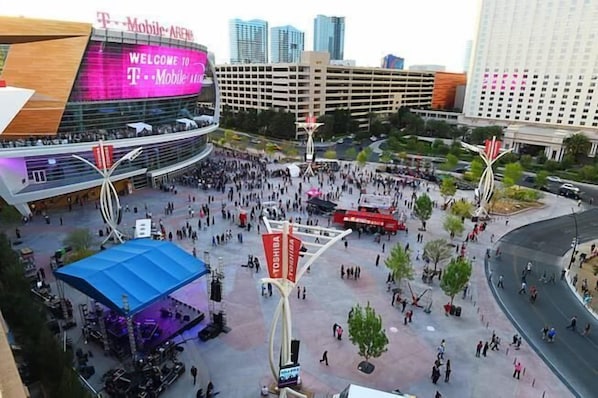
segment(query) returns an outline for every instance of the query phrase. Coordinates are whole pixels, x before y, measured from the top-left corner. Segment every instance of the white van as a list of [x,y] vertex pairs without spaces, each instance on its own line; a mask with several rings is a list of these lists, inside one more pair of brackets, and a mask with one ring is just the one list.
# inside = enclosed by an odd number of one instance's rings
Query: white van
[[333,398],[416,398],[416,396],[412,395],[398,393],[394,393],[385,392],[352,384],[345,388],[341,393],[333,395]]

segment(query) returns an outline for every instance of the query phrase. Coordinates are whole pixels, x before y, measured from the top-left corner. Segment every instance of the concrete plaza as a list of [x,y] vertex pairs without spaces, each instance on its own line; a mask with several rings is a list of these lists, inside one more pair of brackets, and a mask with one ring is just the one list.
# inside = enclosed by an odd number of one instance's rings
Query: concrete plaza
[[[462,317],[445,316],[442,306],[450,299],[439,289],[436,279],[431,287],[420,280],[424,262],[416,259],[426,241],[437,238],[450,239],[442,227],[443,211],[435,207],[422,243],[416,243],[420,221],[407,217],[408,233],[402,231],[388,241],[384,237],[378,245],[371,235],[353,233],[348,239],[348,249],[340,243],[324,254],[298,284],[306,287],[306,300],[292,298],[294,337],[301,341],[300,359],[302,384],[317,397],[327,397],[353,383],[388,391],[396,388],[419,397],[433,397],[437,389],[446,397],[539,397],[572,397],[571,393],[532,350],[524,344],[518,352],[508,346],[515,329],[496,303],[486,281],[482,259],[493,233],[495,241],[512,228],[570,212],[569,200],[547,194],[543,208],[511,216],[507,226],[504,218],[496,218],[481,235],[478,242],[469,244],[467,254],[476,263],[467,298],[457,297],[454,303],[463,307]],[[144,189],[122,198],[123,204],[152,212],[155,219],[161,218],[168,231],[173,231],[189,222],[196,230],[198,217],[188,220],[188,195],[196,196],[196,203],[191,203],[197,215],[208,194],[216,197],[210,206],[216,222],[200,232],[196,248],[199,257],[209,250],[212,266],[222,257],[225,275],[223,298],[230,332],[206,343],[197,339],[197,331],[205,326],[206,321],[179,337],[185,350],[180,357],[189,369],[194,364],[199,370],[199,384],[194,387],[189,372],[161,396],[193,398],[200,384],[204,388],[210,379],[223,398],[258,397],[261,385],[272,383],[267,358],[267,334],[278,299],[276,291],[272,297],[262,297],[259,279],[267,275],[263,267],[259,272],[243,267],[249,254],[258,256],[261,264],[265,265],[262,243],[256,228],[244,233],[243,244],[235,239],[224,245],[212,246],[212,236],[231,228],[234,236],[241,231],[236,225],[222,219],[220,211],[223,202],[232,213],[233,207],[224,194],[181,187],[176,194]],[[48,276],[50,256],[74,228],[89,228],[95,235],[103,225],[98,209],[91,203],[72,211],[50,212],[51,224],[47,226],[40,217],[20,228],[23,235],[23,245],[35,249],[38,265],[44,265]],[[335,322],[348,332],[347,313],[354,304],[371,304],[381,316],[390,341],[387,352],[371,361],[377,368],[370,376],[356,370],[361,359],[345,333],[342,342],[332,337],[332,327]],[[431,289],[422,299],[422,303],[432,300],[432,311],[429,315],[414,307],[413,323],[405,327],[399,307],[391,307],[391,296],[386,287],[387,270],[383,262],[394,244],[410,245],[416,276],[410,284],[415,294]],[[89,381],[95,388],[101,388],[101,375],[116,363],[102,355],[100,348],[91,344],[85,345],[78,327],[69,332],[75,344],[95,353],[91,363],[98,371]],[[431,384],[430,376],[437,348],[442,339],[446,340],[446,358],[451,360],[452,371],[450,383]],[[204,278],[176,294],[207,311]],[[503,340],[499,351],[488,351],[488,357],[475,358],[475,346],[479,340],[490,341],[493,331]],[[361,278],[357,280],[340,278],[340,265],[361,267]],[[352,195],[346,194],[339,200],[339,208],[352,208],[358,199],[358,190],[354,188]],[[514,360],[520,361],[526,370],[520,381],[512,377]],[[86,298],[67,287],[67,294],[75,303],[86,302]],[[140,214],[124,213],[124,225],[129,229]],[[442,200],[436,186],[430,185],[430,196],[440,204]],[[293,197],[299,180],[295,179],[282,201]],[[166,202],[174,202],[174,215],[164,216]],[[192,240],[175,241],[188,251],[192,250]],[[319,363],[324,350],[328,350],[329,366]],[[304,192],[318,183],[314,177],[310,183],[303,182]],[[471,199],[472,192],[459,191],[457,196]],[[412,188],[404,188],[404,198],[410,197]],[[380,266],[374,266],[377,254],[381,255]],[[319,218],[319,224],[327,226],[327,218]],[[297,214],[290,212],[291,216],[307,218],[307,214]],[[376,192],[374,185],[367,186],[368,193]],[[466,220],[466,230],[472,230],[473,224]],[[326,183],[321,189],[327,193],[330,188]],[[271,179],[275,186],[281,179]]]

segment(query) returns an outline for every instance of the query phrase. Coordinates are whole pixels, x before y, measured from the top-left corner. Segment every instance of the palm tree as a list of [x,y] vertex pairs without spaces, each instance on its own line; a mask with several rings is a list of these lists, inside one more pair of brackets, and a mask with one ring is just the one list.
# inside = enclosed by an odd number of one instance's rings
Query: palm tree
[[563,141],[566,151],[566,153],[572,155],[577,162],[582,156],[587,155],[591,147],[591,142],[587,136],[582,133],[575,133],[564,139]]

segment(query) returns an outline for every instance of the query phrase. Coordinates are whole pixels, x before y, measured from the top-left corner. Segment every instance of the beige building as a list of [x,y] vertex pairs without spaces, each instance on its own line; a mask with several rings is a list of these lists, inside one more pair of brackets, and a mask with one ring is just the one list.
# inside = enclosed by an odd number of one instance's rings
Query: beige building
[[240,64],[215,66],[220,90],[220,106],[228,106],[234,111],[250,109],[265,110],[271,108],[283,109],[294,114],[298,120],[302,121],[311,114],[316,116],[331,113],[336,109],[348,109],[354,119],[358,121],[360,129],[367,129],[370,112],[384,117],[397,111],[402,106],[417,108],[431,106],[434,87],[434,73],[365,67],[331,65],[329,54],[324,52],[302,52],[301,63],[285,64]]
[[8,329],[1,312],[0,313],[0,398],[26,398],[30,396],[27,389],[23,384],[18,371],[10,344],[8,340]]

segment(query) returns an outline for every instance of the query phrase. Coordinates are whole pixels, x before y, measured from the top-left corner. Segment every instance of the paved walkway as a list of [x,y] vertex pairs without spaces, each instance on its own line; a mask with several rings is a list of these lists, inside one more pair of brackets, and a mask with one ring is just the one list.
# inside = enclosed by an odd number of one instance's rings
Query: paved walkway
[[[462,317],[445,317],[442,307],[448,300],[435,282],[431,287],[420,282],[423,262],[414,260],[424,245],[416,243],[419,221],[408,219],[409,233],[402,232],[381,244],[374,243],[372,237],[363,234],[360,240],[355,233],[349,237],[347,250],[340,244],[328,251],[299,283],[308,292],[305,300],[293,299],[293,337],[301,340],[300,360],[304,386],[320,398],[341,390],[351,382],[388,391],[395,388],[422,397],[433,397],[437,389],[446,397],[560,397],[572,397],[567,389],[531,349],[524,345],[520,351],[508,350],[508,343],[515,330],[495,302],[485,280],[482,257],[493,233],[497,239],[511,228],[569,211],[563,204],[566,199],[549,196],[543,209],[511,217],[507,227],[503,218],[491,223],[478,242],[469,246],[468,256],[476,259],[470,292],[465,299],[456,297],[456,304],[463,307]],[[235,242],[212,248],[211,236],[232,227],[234,235],[240,229],[220,219],[218,211],[226,199],[222,194],[179,188],[178,196],[147,189],[122,198],[123,205],[146,207],[157,217],[162,217],[167,228],[171,230],[185,224],[189,194],[196,196],[195,209],[205,202],[207,193],[216,197],[211,206],[217,224],[199,233],[198,254],[209,250],[212,264],[221,256],[226,276],[223,296],[230,333],[205,343],[196,338],[197,328],[182,335],[185,349],[181,356],[189,369],[192,364],[199,368],[199,383],[205,387],[210,379],[224,398],[258,397],[260,385],[271,382],[267,359],[267,333],[277,301],[276,294],[271,298],[261,297],[259,279],[265,276],[263,269],[259,275],[239,265],[246,262],[248,253],[259,256],[261,263],[265,264],[261,240],[255,229],[245,235],[243,244]],[[347,331],[346,316],[355,303],[365,304],[369,301],[382,317],[390,342],[387,352],[371,361],[377,367],[372,375],[364,375],[356,369],[361,360],[346,334],[342,342],[334,339],[331,333],[332,325],[337,322]],[[417,276],[411,285],[415,294],[431,288],[421,302],[433,301],[430,315],[415,307],[412,325],[404,326],[401,311],[390,305],[391,298],[385,284],[388,271],[382,264],[392,245],[408,243],[411,247]],[[78,227],[86,227],[96,232],[101,226],[101,217],[93,204],[67,212],[51,214],[51,225],[47,225],[38,218],[32,224],[21,227],[25,246],[33,247],[39,263],[47,266],[50,256],[69,232]],[[451,359],[452,371],[450,383],[431,384],[430,375],[437,348],[443,338],[447,341],[446,358]],[[98,372],[89,381],[99,387],[101,374],[114,364],[90,344],[85,346],[78,329],[70,332],[75,344],[96,352],[92,362]],[[486,358],[474,358],[477,340],[489,341],[493,331],[502,338],[503,343],[499,352],[489,351]],[[195,397],[191,377],[188,373],[165,393],[164,397]],[[436,208],[424,236],[424,242],[438,237],[449,238],[442,229],[442,211]],[[183,293],[205,307],[205,281],[200,281]],[[358,280],[340,279],[340,264],[362,267],[362,277]],[[520,381],[512,378],[514,359],[521,361],[526,370]],[[339,201],[341,209],[357,202],[357,188],[352,195],[346,195]],[[174,201],[175,215],[165,217],[162,210],[168,201]],[[124,226],[130,228],[134,223],[135,213],[124,213]],[[76,302],[87,301],[79,294],[67,288],[67,294]],[[319,363],[323,350],[328,350],[330,367]],[[436,187],[430,187],[433,200],[441,200]],[[179,241],[182,247],[191,251],[191,241]],[[296,180],[287,195],[292,196],[298,184]],[[380,267],[375,267],[375,258],[380,253]],[[471,192],[458,192],[459,196],[470,196]],[[412,189],[406,189],[404,197],[409,197]],[[63,219],[64,226],[58,225],[59,216]],[[326,219],[320,218],[320,225],[326,224]],[[272,183],[277,184],[281,181],[273,178]],[[310,184],[303,183],[305,192]],[[466,222],[468,230],[473,224]],[[376,191],[370,186],[368,192]]]

